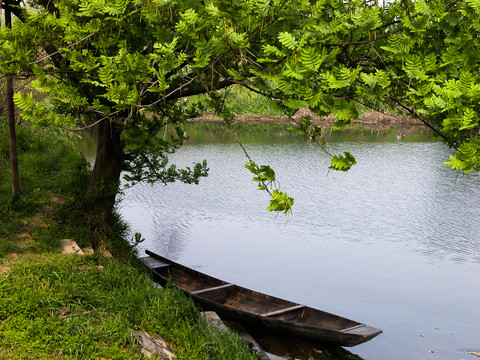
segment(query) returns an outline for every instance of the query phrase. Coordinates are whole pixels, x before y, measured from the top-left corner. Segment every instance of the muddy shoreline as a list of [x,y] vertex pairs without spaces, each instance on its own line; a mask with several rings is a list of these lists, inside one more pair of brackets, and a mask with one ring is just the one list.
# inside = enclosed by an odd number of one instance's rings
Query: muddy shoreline
[[[357,119],[353,119],[348,127],[360,127],[366,130],[388,130],[394,128],[401,128],[409,132],[415,132],[427,129],[421,121],[410,117],[373,112],[365,112]],[[286,116],[265,116],[243,115],[235,115],[235,123],[261,123],[284,124],[295,124]],[[319,117],[307,109],[302,109],[294,116],[294,120],[298,120],[303,116],[310,116],[313,124],[317,125],[323,129],[331,129],[337,120],[334,116]],[[194,119],[194,121],[221,121],[222,119],[213,115],[207,115]]]

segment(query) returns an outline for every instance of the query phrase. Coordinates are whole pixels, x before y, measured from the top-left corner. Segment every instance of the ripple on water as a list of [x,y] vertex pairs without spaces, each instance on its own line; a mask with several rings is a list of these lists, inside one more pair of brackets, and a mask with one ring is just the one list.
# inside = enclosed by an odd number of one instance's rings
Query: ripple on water
[[149,186],[140,184],[126,192],[121,212],[147,240],[140,246],[155,250],[189,265],[194,265],[211,274],[242,285],[330,311],[383,328],[385,332],[376,340],[360,346],[356,352],[370,359],[423,359],[429,348],[439,350],[435,359],[452,360],[459,349],[473,348],[479,344],[480,300],[480,221],[480,182],[477,176],[459,176],[441,165],[448,157],[448,151],[440,143],[364,143],[332,144],[332,153],[348,150],[355,154],[358,164],[346,174],[327,171],[328,159],[309,143],[273,145],[248,144],[247,150],[258,164],[269,164],[276,170],[280,188],[296,198],[293,214],[288,221],[267,212],[268,196],[255,190],[257,186],[249,180],[253,177],[243,166],[245,159],[240,147],[225,144],[184,146],[172,159],[181,166],[192,166],[193,162],[207,159],[211,175],[197,186],[178,184]]

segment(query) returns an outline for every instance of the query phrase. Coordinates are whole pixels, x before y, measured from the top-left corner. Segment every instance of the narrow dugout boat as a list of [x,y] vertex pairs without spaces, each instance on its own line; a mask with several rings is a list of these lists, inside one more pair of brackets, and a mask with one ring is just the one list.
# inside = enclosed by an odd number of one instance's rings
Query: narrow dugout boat
[[174,262],[150,251],[146,250],[148,257],[143,259],[152,272],[155,281],[163,285],[169,282],[176,286],[193,299],[196,304],[205,310],[215,311],[222,318],[262,327],[272,331],[327,344],[342,346],[354,346],[370,340],[382,332],[381,330],[370,326],[313,308],[257,292],[220,280]]

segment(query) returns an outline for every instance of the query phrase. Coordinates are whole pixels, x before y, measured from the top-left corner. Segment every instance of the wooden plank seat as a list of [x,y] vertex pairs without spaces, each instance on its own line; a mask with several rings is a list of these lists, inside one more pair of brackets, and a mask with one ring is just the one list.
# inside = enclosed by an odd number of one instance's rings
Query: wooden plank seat
[[170,266],[170,264],[154,258],[149,256],[141,259],[150,269],[154,270],[164,268]]
[[201,294],[206,292],[218,290],[231,287],[235,285],[234,284],[228,283],[228,284],[207,288],[194,291],[191,291],[190,294],[196,295]]
[[262,314],[261,316],[267,317],[272,316],[284,314],[288,312],[289,312],[301,309],[305,307],[305,305],[296,305],[294,306],[293,306],[277,310]]
[[157,270],[165,268],[167,268],[171,265],[167,264],[163,263],[164,264],[156,264],[153,268],[152,266],[153,270]]

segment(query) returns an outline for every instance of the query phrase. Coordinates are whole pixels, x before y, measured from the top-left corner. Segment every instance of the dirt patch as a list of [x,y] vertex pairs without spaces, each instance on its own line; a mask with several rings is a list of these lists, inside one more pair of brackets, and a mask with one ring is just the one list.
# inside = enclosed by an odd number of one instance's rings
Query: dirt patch
[[[423,127],[423,123],[419,120],[411,117],[387,114],[373,111],[363,113],[358,119],[354,119],[350,122],[353,124],[358,124],[367,129],[384,129],[410,126]],[[263,116],[241,115],[235,115],[235,122],[242,123],[257,122],[283,124],[284,123],[293,123],[287,116]],[[315,114],[307,108],[305,108],[298,111],[292,119],[297,120],[304,116],[310,116],[312,121],[314,124],[323,128],[331,128],[337,120],[333,115],[325,116],[321,117]],[[221,121],[222,119],[213,115],[207,115],[198,119],[194,119],[198,121]]]
[[62,205],[66,203],[66,199],[59,197],[52,197],[51,200],[54,204]]
[[29,233],[25,232],[18,234],[15,236],[19,239],[24,239],[29,238],[32,236]]
[[45,218],[45,214],[47,213],[49,209],[45,209],[43,214],[37,214],[34,216],[30,218],[25,220],[26,227],[29,229],[34,229],[35,227],[39,227],[43,229],[47,229],[49,226]]
[[1,264],[0,265],[0,273],[5,273],[11,270],[11,268],[15,263],[20,256],[19,254],[15,253],[9,253],[3,260]]

